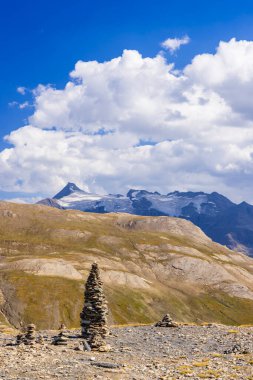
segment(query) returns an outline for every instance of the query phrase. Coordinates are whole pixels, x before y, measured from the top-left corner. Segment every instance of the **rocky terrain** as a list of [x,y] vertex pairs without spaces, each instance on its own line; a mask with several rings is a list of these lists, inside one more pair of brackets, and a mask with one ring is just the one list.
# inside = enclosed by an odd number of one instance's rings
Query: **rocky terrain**
[[71,210],[64,210],[38,205],[22,205],[0,202],[0,327],[13,326],[19,328],[33,322],[40,329],[56,329],[62,322],[69,328],[80,327],[80,313],[83,306],[84,284],[92,263],[96,261],[99,265],[109,308],[109,322],[118,324],[135,323],[154,323],[163,315],[169,312],[174,320],[181,322],[216,322],[233,325],[253,323],[253,260],[243,255],[232,251],[211,241],[201,230],[190,222],[182,219],[166,217],[145,217],[126,214],[94,214]]
[[148,326],[112,328],[108,341],[112,347],[110,352],[101,353],[84,351],[80,346],[80,331],[71,330],[67,331],[68,341],[66,346],[52,346],[52,337],[59,332],[53,331],[41,331],[37,334],[43,335],[44,343],[31,346],[15,345],[14,333],[10,334],[0,334],[0,378],[7,380],[15,379],[24,380],[51,379],[65,379],[72,380],[76,379],[127,380],[143,380],[210,379],[229,380],[233,379],[248,380],[253,380],[253,327],[236,327],[217,325],[208,326],[183,325],[173,328],[168,328]]

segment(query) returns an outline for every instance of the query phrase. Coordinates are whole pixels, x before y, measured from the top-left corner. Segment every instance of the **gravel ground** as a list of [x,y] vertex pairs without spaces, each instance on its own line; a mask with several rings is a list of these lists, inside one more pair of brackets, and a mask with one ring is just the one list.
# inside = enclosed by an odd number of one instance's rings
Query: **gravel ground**
[[101,353],[80,351],[81,340],[78,336],[79,331],[68,331],[69,340],[67,346],[52,346],[51,341],[52,337],[57,332],[47,331],[39,332],[44,338],[44,344],[37,344],[33,347],[23,345],[19,346],[10,345],[16,341],[14,336],[0,334],[0,379],[16,379],[20,380],[43,379],[88,379],[113,379],[117,380],[130,379],[160,380],[165,379],[232,379],[253,380],[253,327],[233,327],[216,325],[208,326],[181,326],[174,328],[159,328],[148,326],[113,328],[107,342],[113,347],[110,352]]

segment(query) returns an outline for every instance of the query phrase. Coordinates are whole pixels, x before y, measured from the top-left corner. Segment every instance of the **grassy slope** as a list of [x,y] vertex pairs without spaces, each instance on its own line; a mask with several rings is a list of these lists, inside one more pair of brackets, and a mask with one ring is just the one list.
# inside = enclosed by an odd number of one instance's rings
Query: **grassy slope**
[[[127,268],[131,263],[131,268],[135,265],[134,273],[141,276],[150,265],[152,248],[165,241],[172,245],[196,248],[205,255],[207,261],[213,260],[214,253],[228,254],[226,250],[216,245],[204,243],[188,236],[176,235],[169,232],[129,230],[117,227],[117,215],[106,215],[86,214],[75,211],[62,211],[41,206],[6,204],[0,202],[0,245],[2,262],[13,262],[25,258],[52,258],[63,259],[70,262],[86,276],[88,267],[93,260],[101,261],[102,268],[106,271],[117,266],[119,261]],[[253,301],[232,297],[221,291],[196,286],[192,288],[188,283],[176,283],[169,278],[165,282],[158,279],[152,281],[152,288],[142,289],[111,283],[104,286],[110,307],[110,319],[112,323],[146,323],[153,322],[169,311],[175,319],[184,322],[192,322],[213,321],[231,324],[253,323]],[[39,328],[55,328],[62,322],[71,327],[79,326],[79,315],[83,302],[83,281],[68,279],[57,276],[39,276],[19,270],[3,269],[1,273],[0,284],[7,302],[2,308],[11,323],[19,327],[21,323],[34,322]],[[160,252],[156,252],[155,262],[167,264],[166,251],[160,258]],[[151,248],[149,252],[138,251],[138,244],[148,244]],[[75,236],[75,231],[83,232],[85,236]],[[111,236],[121,239],[116,242],[109,240]],[[108,237],[108,241],[100,239],[102,235]],[[136,220],[142,217],[132,217]]]

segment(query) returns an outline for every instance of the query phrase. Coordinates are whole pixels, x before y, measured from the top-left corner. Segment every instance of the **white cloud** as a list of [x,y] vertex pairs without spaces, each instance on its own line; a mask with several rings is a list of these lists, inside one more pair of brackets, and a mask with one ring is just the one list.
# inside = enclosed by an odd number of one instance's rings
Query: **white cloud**
[[21,86],[17,88],[17,92],[22,95],[25,95],[27,90],[25,87]]
[[253,174],[253,122],[251,105],[253,82],[253,50],[253,42],[232,40],[228,42],[221,42],[215,54],[199,54],[182,72],[175,72],[173,64],[168,63],[165,58],[159,55],[153,58],[143,58],[139,52],[126,50],[121,56],[105,63],[78,61],[70,76],[70,80],[62,90],[40,85],[35,91],[35,110],[29,121],[29,125],[14,131],[6,139],[13,146],[0,152],[0,180],[3,190],[34,192],[39,192],[51,195],[67,182],[72,181],[92,191],[125,193],[129,187],[142,188],[164,192],[175,190],[191,190],[218,191],[238,200],[244,199],[253,202],[251,191]]
[[253,115],[252,101],[253,93],[253,42],[244,40],[238,41],[234,38],[227,42],[220,42],[216,54],[204,54],[198,55],[194,58],[192,63],[185,68],[185,74],[195,83],[200,84],[206,88],[213,90],[226,100],[228,104],[232,106],[235,111],[251,119]]
[[28,101],[22,102],[24,103],[20,103],[16,101],[13,101],[8,103],[9,107],[17,107],[22,110],[23,109],[30,107],[32,107],[32,106]]
[[161,45],[165,50],[169,50],[172,54],[177,50],[183,45],[185,45],[189,43],[190,41],[189,35],[188,37],[187,35],[181,38],[169,38],[162,42]]
[[24,102],[20,104],[19,103],[19,108],[22,109],[24,109],[30,107],[30,105],[28,101],[26,101]]

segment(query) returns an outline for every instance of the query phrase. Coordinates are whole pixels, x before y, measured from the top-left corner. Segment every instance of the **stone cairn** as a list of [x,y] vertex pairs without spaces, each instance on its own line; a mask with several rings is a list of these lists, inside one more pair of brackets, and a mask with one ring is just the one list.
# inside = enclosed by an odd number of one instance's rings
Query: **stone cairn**
[[68,343],[68,337],[64,331],[60,331],[60,332],[57,336],[53,337],[53,339],[52,344],[53,344],[57,346],[66,346]]
[[23,343],[26,345],[34,345],[36,342],[36,337],[35,332],[36,326],[33,324],[29,324],[26,329],[26,330],[25,334],[19,334],[16,338],[16,344],[18,345]]
[[86,283],[85,290],[85,301],[83,309],[80,315],[81,321],[81,333],[84,340],[84,346],[90,346],[91,350],[104,351],[108,351],[110,348],[106,343],[105,339],[109,332],[107,324],[107,320],[108,310],[107,303],[104,295],[103,288],[103,284],[100,277],[99,269],[97,263],[93,263],[91,270]]
[[54,337],[53,338],[52,344],[56,345],[57,346],[66,346],[68,343],[68,337],[65,330],[66,330],[66,326],[63,324],[61,324],[59,328],[59,332],[60,331],[58,335]]
[[66,328],[65,324],[61,323],[58,329],[58,330],[62,331],[67,329]]
[[166,314],[161,321],[157,322],[155,325],[155,327],[177,327],[178,325],[177,323],[173,321],[169,314]]

